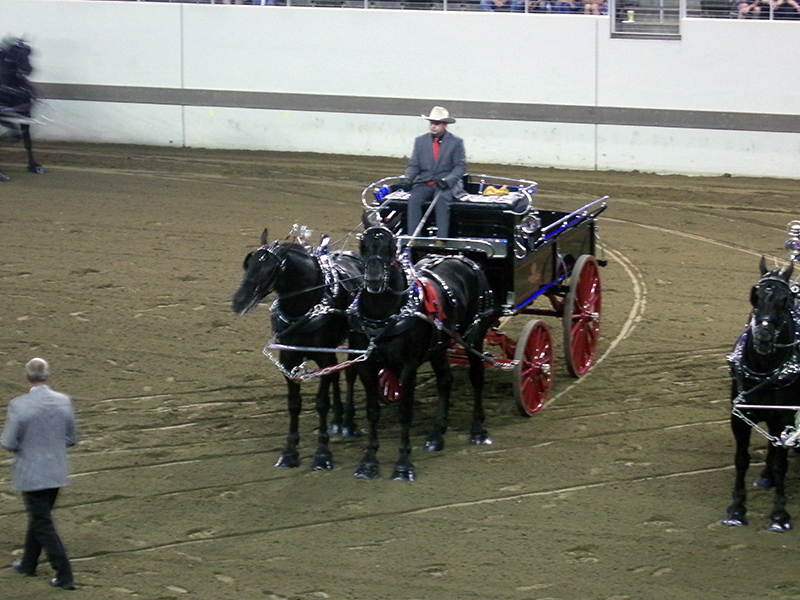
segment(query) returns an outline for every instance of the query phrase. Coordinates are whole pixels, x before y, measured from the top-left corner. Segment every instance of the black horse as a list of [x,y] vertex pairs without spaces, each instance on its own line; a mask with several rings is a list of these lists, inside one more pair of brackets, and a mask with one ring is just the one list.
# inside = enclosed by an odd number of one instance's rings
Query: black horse
[[378,447],[378,426],[381,407],[381,370],[388,371],[399,379],[399,420],[401,431],[399,454],[392,476],[395,480],[414,481],[415,475],[411,458],[410,432],[413,414],[414,392],[418,367],[429,360],[435,374],[439,401],[433,429],[426,442],[426,450],[442,450],[448,423],[452,376],[447,359],[447,350],[452,338],[456,337],[469,349],[470,379],[475,393],[470,438],[472,444],[491,444],[484,424],[485,416],[483,406],[484,367],[482,360],[482,346],[486,330],[497,318],[491,291],[479,265],[463,257],[444,257],[424,259],[413,268],[403,266],[396,257],[395,238],[387,228],[371,227],[364,232],[359,249],[364,263],[364,287],[351,308],[350,328],[350,347],[367,350],[367,360],[358,363],[358,374],[366,390],[369,433],[365,452],[355,474],[356,478],[373,479],[379,476]]
[[[32,72],[30,57],[32,51],[29,45],[22,39],[6,39],[0,46],[0,124],[10,130],[12,140],[17,141],[22,139],[27,155],[29,173],[44,174],[44,169],[34,160],[30,132],[30,123],[32,106],[36,99],[33,87],[27,78]],[[7,181],[11,178],[0,172],[0,181]]]
[[[729,358],[732,381],[732,396],[733,406],[731,425],[736,444],[735,463],[736,473],[732,504],[727,508],[727,517],[722,523],[731,526],[747,525],[745,478],[750,461],[749,446],[751,432],[754,427],[770,441],[765,466],[754,486],[762,488],[774,488],[774,495],[768,530],[779,532],[791,530],[790,516],[786,510],[785,479],[787,468],[787,448],[780,439],[795,429],[795,411],[768,407],[796,406],[800,397],[800,324],[795,295],[789,282],[793,269],[793,263],[784,270],[767,271],[763,257],[760,264],[761,278],[751,291],[750,300],[753,307],[747,327],[738,340]],[[757,426],[760,421],[766,423],[766,431]],[[766,408],[738,408],[756,405]]]
[[[337,363],[335,353],[313,350],[317,348],[335,348],[346,339],[348,327],[346,311],[362,284],[362,267],[360,258],[349,252],[329,252],[326,239],[315,251],[302,243],[287,241],[268,243],[266,228],[261,237],[262,246],[247,255],[244,261],[245,276],[232,301],[233,311],[244,316],[273,291],[278,295],[272,309],[272,330],[275,341],[282,345],[308,348],[308,350],[281,350],[277,363],[287,382],[290,423],[286,446],[275,466],[290,468],[299,467],[299,417],[302,404],[300,385],[293,371],[306,360],[313,360],[321,368],[333,368]],[[319,418],[318,445],[311,467],[315,470],[328,470],[333,468],[329,442],[330,432],[339,433],[346,437],[359,435],[354,420],[352,393],[355,373],[348,377],[348,398],[343,409],[339,391],[339,371],[334,371],[321,375],[316,400],[316,408]],[[333,385],[333,412],[330,429],[328,425],[328,414],[331,408],[330,391]]]

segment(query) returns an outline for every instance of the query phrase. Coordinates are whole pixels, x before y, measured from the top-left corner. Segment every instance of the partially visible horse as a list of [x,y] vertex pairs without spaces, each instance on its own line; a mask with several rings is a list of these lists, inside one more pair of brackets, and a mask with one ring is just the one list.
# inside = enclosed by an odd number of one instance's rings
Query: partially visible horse
[[[30,123],[32,106],[36,99],[34,89],[27,77],[33,72],[30,57],[32,51],[29,45],[22,39],[5,39],[0,46],[0,124],[11,131],[11,136],[14,141],[22,139],[27,155],[29,173],[44,174],[44,169],[34,160],[30,132]],[[11,178],[0,172],[0,181],[7,181]]]
[[[302,404],[300,384],[294,377],[294,371],[306,360],[313,360],[321,369],[332,368],[338,363],[334,353],[314,350],[320,348],[335,348],[345,340],[348,326],[346,312],[362,282],[362,267],[360,258],[350,252],[329,252],[327,239],[316,250],[296,241],[278,241],[268,244],[266,228],[261,237],[261,246],[247,255],[244,261],[245,275],[232,300],[233,311],[244,316],[273,291],[278,295],[272,307],[272,328],[274,340],[282,345],[309,348],[305,350],[280,350],[278,364],[286,380],[290,421],[287,443],[275,466],[290,468],[299,466],[299,420]],[[349,376],[347,401],[343,410],[339,390],[339,371],[333,370],[321,376],[315,404],[319,419],[318,444],[311,467],[315,470],[330,470],[333,466],[329,443],[329,432],[340,433],[346,437],[358,435],[355,423],[352,391],[355,373]],[[333,388],[333,412],[330,429],[328,423],[331,384]]]
[[[750,461],[749,446],[752,429],[756,428],[770,441],[765,466],[754,486],[764,488],[774,488],[773,506],[769,516],[769,530],[779,532],[791,530],[790,516],[786,510],[785,479],[787,468],[787,447],[782,444],[781,435],[795,427],[795,411],[768,407],[797,406],[800,399],[800,317],[795,301],[796,297],[790,285],[793,263],[783,270],[767,271],[763,257],[760,264],[761,278],[751,291],[750,300],[753,307],[747,327],[736,343],[729,359],[732,382],[732,397],[733,405],[731,425],[736,444],[735,461],[736,472],[732,503],[728,508],[724,525],[738,526],[747,524],[745,478]],[[738,408],[740,406],[765,406],[757,409]],[[760,421],[766,423],[766,431],[757,426]]]
[[350,347],[367,350],[367,360],[358,363],[357,370],[366,392],[369,432],[365,452],[355,474],[356,478],[373,479],[379,476],[378,446],[378,428],[381,406],[381,371],[386,370],[399,379],[399,420],[401,431],[399,454],[392,476],[396,480],[414,481],[415,473],[411,458],[410,436],[417,371],[420,365],[429,360],[436,377],[438,403],[434,426],[426,442],[427,450],[442,450],[448,423],[452,376],[447,359],[447,349],[454,335],[469,349],[469,375],[474,391],[474,400],[470,438],[472,444],[491,444],[484,424],[485,416],[483,406],[484,368],[482,356],[483,339],[488,328],[498,317],[486,276],[478,265],[465,257],[444,257],[424,259],[412,269],[397,260],[395,236],[385,227],[369,227],[362,236],[359,250],[364,263],[364,287],[351,308]]

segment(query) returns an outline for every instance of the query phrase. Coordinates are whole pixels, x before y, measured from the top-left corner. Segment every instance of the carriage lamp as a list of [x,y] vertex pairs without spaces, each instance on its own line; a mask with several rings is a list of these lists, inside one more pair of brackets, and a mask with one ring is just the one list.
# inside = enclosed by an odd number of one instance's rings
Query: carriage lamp
[[800,259],[800,220],[794,220],[788,224],[788,230],[789,238],[786,243],[785,247],[790,253],[790,260],[795,261]]

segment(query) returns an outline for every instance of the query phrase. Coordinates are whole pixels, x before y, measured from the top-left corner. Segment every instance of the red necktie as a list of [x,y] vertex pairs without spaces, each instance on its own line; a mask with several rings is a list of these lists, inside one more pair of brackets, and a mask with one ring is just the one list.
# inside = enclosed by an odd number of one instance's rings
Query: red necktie
[[439,151],[440,147],[440,138],[434,138],[433,141],[433,153],[434,161],[438,160]]

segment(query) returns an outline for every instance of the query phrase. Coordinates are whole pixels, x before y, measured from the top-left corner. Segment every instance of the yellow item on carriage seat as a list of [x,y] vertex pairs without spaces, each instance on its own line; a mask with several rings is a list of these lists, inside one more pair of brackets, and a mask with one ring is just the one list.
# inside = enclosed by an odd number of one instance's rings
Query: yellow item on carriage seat
[[490,195],[494,196],[507,195],[510,193],[506,185],[501,186],[503,187],[497,188],[493,186],[489,186],[484,190],[483,195],[489,196]]

